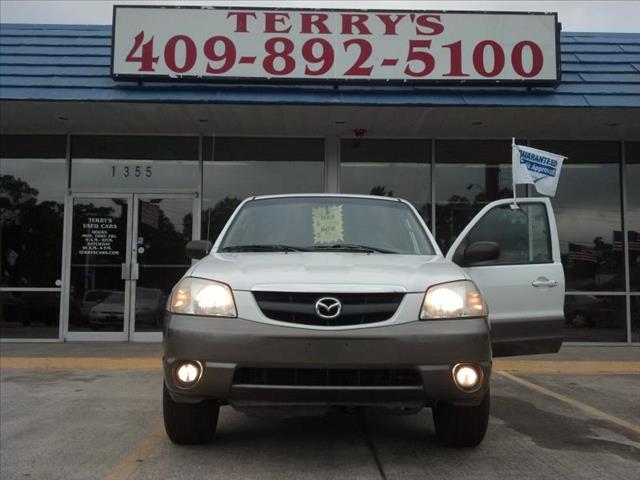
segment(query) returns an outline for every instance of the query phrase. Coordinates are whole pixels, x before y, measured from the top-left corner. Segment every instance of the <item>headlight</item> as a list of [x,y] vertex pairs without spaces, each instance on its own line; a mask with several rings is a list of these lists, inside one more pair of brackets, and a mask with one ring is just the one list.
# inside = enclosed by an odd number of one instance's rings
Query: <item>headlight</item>
[[430,287],[427,291],[424,299],[420,314],[420,319],[448,319],[466,317],[477,317],[487,315],[487,310],[482,295],[472,281],[465,280],[441,284]]
[[210,316],[231,317],[236,317],[237,315],[234,299],[231,290],[227,285],[215,281],[192,277],[186,277],[179,282],[174,289],[169,301],[168,310],[173,313],[190,314]]

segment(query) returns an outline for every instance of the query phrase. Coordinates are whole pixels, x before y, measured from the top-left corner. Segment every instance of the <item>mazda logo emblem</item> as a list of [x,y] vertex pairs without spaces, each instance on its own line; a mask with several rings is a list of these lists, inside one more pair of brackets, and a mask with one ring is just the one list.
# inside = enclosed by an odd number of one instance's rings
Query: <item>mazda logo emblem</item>
[[315,304],[315,311],[317,315],[321,318],[326,319],[333,319],[339,316],[341,312],[342,306],[341,302],[337,298],[331,297],[324,297],[317,300]]

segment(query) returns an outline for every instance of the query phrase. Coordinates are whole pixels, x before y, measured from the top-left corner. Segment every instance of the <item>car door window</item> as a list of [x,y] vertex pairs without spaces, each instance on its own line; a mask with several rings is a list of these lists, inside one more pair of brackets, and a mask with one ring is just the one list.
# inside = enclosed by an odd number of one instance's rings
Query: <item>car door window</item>
[[466,247],[475,242],[487,241],[496,242],[500,248],[500,256],[495,260],[484,265],[509,265],[543,263],[549,263],[553,261],[552,256],[550,230],[546,207],[543,203],[522,203],[516,210],[509,204],[497,205],[480,218],[457,248],[453,257],[453,262],[460,263]]

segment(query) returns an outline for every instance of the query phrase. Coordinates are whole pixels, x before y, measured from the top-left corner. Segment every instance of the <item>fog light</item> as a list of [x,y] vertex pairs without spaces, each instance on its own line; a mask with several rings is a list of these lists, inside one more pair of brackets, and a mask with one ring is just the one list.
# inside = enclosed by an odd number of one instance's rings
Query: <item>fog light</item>
[[201,365],[197,362],[186,361],[181,363],[176,366],[175,371],[175,375],[178,382],[180,384],[183,386],[192,386],[199,380],[202,370]]
[[460,389],[470,392],[478,389],[482,382],[482,372],[480,368],[473,365],[465,364],[458,364],[453,369],[453,374],[455,382]]

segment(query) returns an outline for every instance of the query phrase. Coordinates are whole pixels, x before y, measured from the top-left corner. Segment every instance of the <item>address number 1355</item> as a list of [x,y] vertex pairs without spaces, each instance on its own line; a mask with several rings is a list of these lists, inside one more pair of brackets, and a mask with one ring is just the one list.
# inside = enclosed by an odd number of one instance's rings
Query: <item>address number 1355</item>
[[133,177],[150,178],[153,174],[151,166],[141,167],[143,166],[117,166],[113,165],[111,168],[112,177],[120,176],[125,177]]

